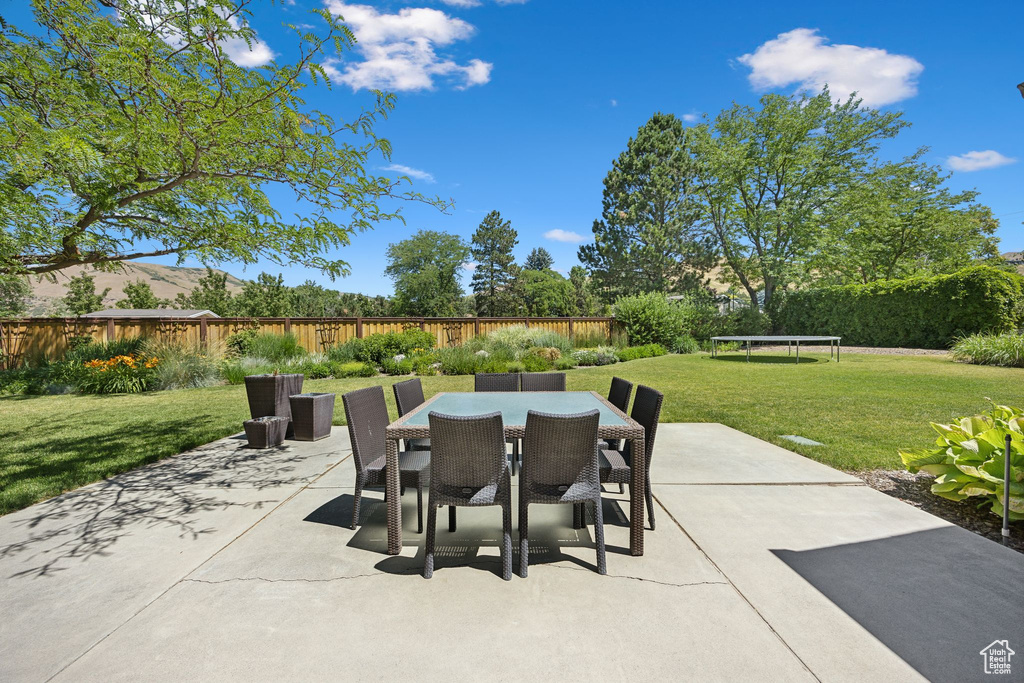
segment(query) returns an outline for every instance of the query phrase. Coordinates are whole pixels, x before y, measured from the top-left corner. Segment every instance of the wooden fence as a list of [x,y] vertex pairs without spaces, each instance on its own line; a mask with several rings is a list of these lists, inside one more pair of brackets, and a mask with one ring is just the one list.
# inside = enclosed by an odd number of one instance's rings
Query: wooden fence
[[74,338],[86,337],[98,342],[141,336],[202,344],[224,342],[230,335],[252,328],[271,333],[292,332],[308,351],[320,351],[353,338],[362,338],[371,334],[418,328],[434,334],[437,346],[457,346],[473,338],[513,324],[554,331],[571,338],[584,334],[611,335],[615,319],[607,317],[539,318],[364,318],[360,317],[338,318],[103,318],[79,317],[73,318],[0,319],[0,367],[9,368],[41,358],[60,359]]

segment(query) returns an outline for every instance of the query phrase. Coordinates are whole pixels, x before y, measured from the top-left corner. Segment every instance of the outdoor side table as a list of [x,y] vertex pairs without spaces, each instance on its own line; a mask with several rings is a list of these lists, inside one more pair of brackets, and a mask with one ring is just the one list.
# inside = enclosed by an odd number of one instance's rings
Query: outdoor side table
[[291,415],[289,396],[301,393],[304,375],[300,374],[263,374],[246,376],[245,380],[246,392],[251,415],[253,419],[265,416],[280,416],[289,419],[288,436],[292,430],[290,423]]
[[306,393],[293,395],[289,397],[291,407],[292,425],[295,439],[303,441],[315,441],[330,436],[335,400],[335,393]]
[[288,418],[279,416],[265,416],[243,422],[244,428],[250,448],[263,449],[281,445],[285,438],[289,422]]

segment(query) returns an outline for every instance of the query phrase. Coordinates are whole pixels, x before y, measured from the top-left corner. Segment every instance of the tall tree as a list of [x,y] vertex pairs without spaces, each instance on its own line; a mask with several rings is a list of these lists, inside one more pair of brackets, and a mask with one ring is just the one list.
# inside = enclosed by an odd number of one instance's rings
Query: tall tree
[[525,270],[542,271],[551,269],[554,263],[554,260],[550,253],[543,247],[535,247],[528,255],[524,263],[523,268]]
[[899,112],[884,112],[862,107],[856,98],[835,104],[827,88],[817,95],[789,97],[771,93],[761,98],[759,108],[735,104],[718,115],[712,124],[694,127],[693,181],[691,188],[701,221],[732,274],[756,306],[762,288],[764,305],[769,308],[775,292],[808,276],[807,261],[819,243],[823,228],[835,221],[841,198],[858,181],[874,158],[880,141],[895,136],[904,125]]
[[117,308],[128,309],[156,309],[166,307],[170,302],[164,299],[161,299],[154,294],[149,284],[140,279],[134,282],[126,284],[122,290],[125,298],[118,300],[115,304]]
[[111,288],[107,288],[101,293],[97,293],[95,283],[95,277],[84,273],[79,276],[72,277],[66,286],[67,292],[61,300],[59,305],[63,312],[76,316],[82,315],[103,309],[103,301]]
[[199,278],[197,285],[187,294],[178,293],[173,307],[181,309],[208,310],[222,317],[234,315],[234,305],[233,296],[227,287],[227,273],[219,273],[208,267],[206,275]]
[[395,289],[394,306],[398,315],[419,316],[454,316],[462,314],[462,300],[463,292],[459,278],[459,272],[470,255],[470,248],[462,238],[448,233],[433,231],[421,230],[408,239],[389,245],[387,252],[388,264],[384,273],[393,280]]
[[579,265],[571,267],[569,280],[573,290],[573,296],[575,304],[576,315],[587,316],[593,316],[598,314],[599,309],[599,305],[596,298],[593,293],[585,268]]
[[242,290],[234,299],[232,307],[236,315],[247,317],[285,317],[290,315],[290,294],[289,289],[283,282],[283,276],[279,274],[275,276],[264,272],[259,274],[256,280],[245,282]]
[[522,274],[523,299],[527,315],[542,317],[557,317],[578,315],[572,284],[558,273],[549,269],[540,270],[530,269],[525,269]]
[[[171,254],[207,261],[254,263],[260,259],[319,268],[333,277],[348,272],[347,264],[331,252],[348,244],[352,234],[400,216],[389,199],[423,200],[442,208],[448,204],[397,189],[409,179],[391,180],[370,173],[374,155],[390,156],[390,143],[374,134],[374,123],[394,108],[394,96],[380,92],[364,112],[335,118],[304,104],[302,90],[328,81],[323,64],[353,45],[353,33],[325,8],[311,11],[324,27],[318,34],[301,24],[287,28],[295,34],[294,63],[273,62],[257,69],[245,69],[229,59],[224,43],[252,43],[256,36],[249,24],[251,0],[33,0],[35,26],[26,29],[0,22],[0,274],[50,272],[80,264],[106,265],[141,257]],[[275,210],[269,197],[288,189],[307,212],[301,216]]]
[[944,184],[948,177],[939,168],[920,162],[927,149],[922,149],[900,162],[883,163],[873,168],[841,196],[834,218],[823,233],[823,241],[809,262],[817,275],[828,281],[840,283],[865,283],[914,275],[951,272],[981,260],[998,260],[998,243],[993,234],[999,225],[989,208],[976,203],[978,192],[973,190],[954,193]]
[[509,286],[515,274],[510,267],[515,263],[512,250],[517,243],[517,233],[508,220],[502,220],[500,213],[495,209],[486,216],[472,236],[471,247],[472,258],[477,263],[472,276],[472,287],[477,315],[484,316],[495,316],[508,315],[510,306]]
[[0,318],[5,318],[22,316],[28,310],[31,288],[26,277],[22,276],[0,276]]
[[653,291],[664,292],[680,291],[697,285],[701,274],[714,265],[708,245],[699,239],[696,212],[688,200],[691,190],[694,164],[689,132],[674,115],[657,113],[628,142],[627,149],[619,155],[605,179],[602,206],[602,217],[593,223],[594,243],[579,247],[579,259],[592,275],[594,283],[605,300],[611,301],[619,296]]

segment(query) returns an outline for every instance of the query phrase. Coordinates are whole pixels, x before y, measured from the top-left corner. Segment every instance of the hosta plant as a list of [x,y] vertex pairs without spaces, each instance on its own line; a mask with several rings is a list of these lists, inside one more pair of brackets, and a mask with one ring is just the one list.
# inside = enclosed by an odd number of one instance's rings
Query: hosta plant
[[[995,404],[993,409],[982,414],[963,418],[950,424],[931,424],[939,435],[933,448],[899,452],[905,466],[912,473],[923,471],[936,476],[931,488],[934,494],[955,501],[977,498],[981,500],[981,505],[990,505],[993,514],[1002,515],[1008,487],[1010,520],[1024,520],[1024,410]],[[1010,483],[1004,482],[1005,453],[1005,436],[1011,437]]]

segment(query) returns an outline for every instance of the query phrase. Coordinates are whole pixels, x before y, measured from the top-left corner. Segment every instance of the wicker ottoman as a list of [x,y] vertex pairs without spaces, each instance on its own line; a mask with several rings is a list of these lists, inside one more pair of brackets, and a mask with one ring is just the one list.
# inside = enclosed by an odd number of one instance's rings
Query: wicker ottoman
[[[291,419],[289,396],[301,393],[304,375],[300,374],[266,374],[246,376],[245,381],[246,391],[252,419],[267,416],[279,416]],[[289,436],[293,432],[289,422],[288,431]]]
[[281,445],[284,441],[289,422],[288,418],[276,416],[265,416],[243,422],[249,448],[263,449]]
[[330,436],[335,400],[335,393],[307,393],[290,396],[291,411],[294,436],[295,440],[314,441]]

